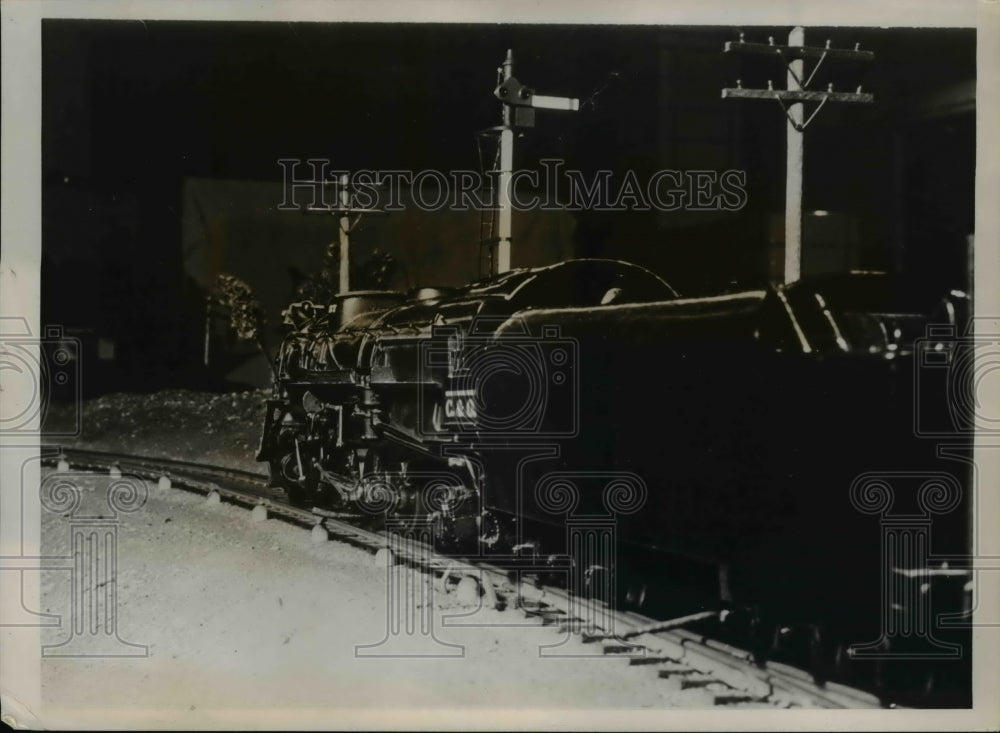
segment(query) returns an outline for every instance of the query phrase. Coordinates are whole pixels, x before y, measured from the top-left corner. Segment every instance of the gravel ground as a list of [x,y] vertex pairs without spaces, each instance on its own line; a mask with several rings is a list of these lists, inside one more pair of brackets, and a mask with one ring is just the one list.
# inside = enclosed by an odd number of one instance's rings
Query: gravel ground
[[[64,403],[53,404],[46,415],[43,431],[48,433],[47,442],[88,449],[130,452],[143,455],[189,460],[265,473],[263,465],[254,460],[264,416],[264,402],[270,394],[269,389],[227,393],[211,393],[177,389],[148,394],[112,394],[85,401],[80,405]],[[81,432],[76,438],[57,438],[54,434],[71,432],[79,409]]]
[[[597,710],[704,708],[711,702],[706,689],[680,690],[678,679],[660,680],[653,666],[633,666],[619,658],[540,658],[539,646],[560,643],[559,632],[515,611],[478,610],[472,620],[480,627],[443,626],[443,617],[474,612],[457,604],[455,592],[433,594],[435,637],[445,643],[463,645],[464,655],[457,658],[358,658],[355,646],[380,642],[387,634],[387,569],[376,567],[370,553],[340,542],[312,543],[308,531],[279,521],[253,522],[249,510],[229,504],[209,505],[202,495],[148,485],[148,498],[138,511],[117,518],[117,634],[122,640],[148,647],[148,655],[132,658],[88,657],[42,658],[43,719],[51,727],[271,727],[295,727],[302,711],[309,711],[309,725],[339,726],[346,711],[468,710],[468,726],[482,725],[478,710]],[[219,394],[171,390],[149,395],[115,394],[84,402],[80,408],[82,433],[74,440],[47,440],[77,447],[198,461],[264,472],[254,460],[266,391]],[[61,625],[43,630],[43,644],[60,644],[71,637],[71,573],[67,570],[42,573],[42,611],[61,615]],[[43,554],[69,555],[72,516],[43,512]],[[76,515],[92,509],[107,516],[107,477],[77,477],[84,500]],[[75,406],[53,405],[45,419],[48,431],[64,430],[73,423]],[[568,655],[593,654],[596,648],[570,636],[561,650]],[[88,602],[102,590],[99,577],[85,583],[83,598]],[[409,637],[401,652],[429,650]]]
[[[335,727],[345,710],[456,709],[548,710],[705,707],[710,700],[704,690],[680,690],[677,681],[658,679],[654,667],[629,665],[623,658],[539,658],[539,647],[561,641],[557,629],[530,621],[517,611],[478,610],[474,618],[488,628],[443,627],[443,616],[471,612],[457,605],[456,594],[434,593],[435,636],[443,642],[464,645],[464,658],[357,658],[354,646],[379,642],[387,635],[387,570],[377,568],[370,553],[336,541],[314,544],[308,531],[277,520],[254,522],[249,510],[229,504],[209,505],[202,495],[149,485],[149,497],[141,509],[118,517],[117,634],[124,641],[148,646],[148,656],[135,658],[42,658],[43,719],[50,727],[89,726],[94,720],[115,727],[184,727],[252,725],[258,714],[275,714],[293,728],[300,710],[312,710],[313,719]],[[43,630],[43,644],[58,644],[70,638],[70,571],[45,571],[42,580],[42,611],[62,616],[61,626]],[[43,511],[43,554],[67,555],[73,516]],[[84,492],[76,517],[95,509],[107,516],[107,477],[75,477]],[[563,649],[569,654],[590,653],[595,649],[571,636]],[[86,582],[82,597],[89,603],[99,579]]]

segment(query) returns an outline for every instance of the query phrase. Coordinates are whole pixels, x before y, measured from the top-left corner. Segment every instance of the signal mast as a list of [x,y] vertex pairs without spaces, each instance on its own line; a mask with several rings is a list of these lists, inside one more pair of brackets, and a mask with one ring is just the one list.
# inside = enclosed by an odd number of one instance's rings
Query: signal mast
[[498,82],[493,94],[502,104],[502,125],[481,131],[480,136],[499,136],[499,151],[493,168],[487,172],[487,176],[496,176],[498,190],[496,210],[484,211],[484,217],[481,223],[481,246],[485,251],[490,275],[509,271],[511,266],[511,185],[513,170],[514,131],[518,128],[530,128],[534,126],[535,109],[570,111],[579,111],[579,98],[539,95],[513,76],[514,59],[512,50],[508,48],[505,61],[497,70]]

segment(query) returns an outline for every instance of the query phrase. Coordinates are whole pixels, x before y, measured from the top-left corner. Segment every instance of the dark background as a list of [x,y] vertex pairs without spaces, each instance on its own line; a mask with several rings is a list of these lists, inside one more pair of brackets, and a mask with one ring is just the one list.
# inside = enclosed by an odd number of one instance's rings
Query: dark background
[[[183,270],[181,254],[181,189],[186,177],[281,181],[278,157],[327,158],[339,169],[479,169],[475,133],[499,122],[499,105],[491,94],[507,47],[516,51],[516,76],[542,94],[577,96],[586,102],[579,113],[539,112],[537,125],[518,142],[516,166],[533,168],[540,157],[557,157],[581,171],[634,169],[642,180],[658,169],[747,170],[748,204],[738,213],[578,213],[574,245],[577,256],[611,256],[648,265],[682,293],[693,295],[766,282],[785,199],[785,121],[775,102],[721,100],[720,89],[742,79],[744,87],[784,86],[784,66],[770,59],[722,54],[723,43],[745,32],[747,40],[786,39],[789,28],[417,25],[47,20],[43,22],[43,321],[115,341],[115,378],[90,382],[90,389],[153,388],[198,378],[205,294]],[[858,223],[857,265],[899,271],[929,289],[968,288],[967,236],[973,232],[975,147],[974,106],[975,34],[973,30],[806,29],[809,45],[854,46],[875,51],[873,63],[827,62],[816,78],[848,91],[860,84],[875,94],[875,105],[827,105],[807,131],[804,208],[846,213]]]

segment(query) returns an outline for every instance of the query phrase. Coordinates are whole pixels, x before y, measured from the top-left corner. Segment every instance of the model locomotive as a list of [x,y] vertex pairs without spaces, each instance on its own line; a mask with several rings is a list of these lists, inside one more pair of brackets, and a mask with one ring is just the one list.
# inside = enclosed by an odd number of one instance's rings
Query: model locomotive
[[[344,294],[327,307],[299,303],[288,310],[290,332],[279,350],[274,398],[270,400],[259,455],[294,503],[366,517],[373,522],[432,521],[442,550],[469,554],[575,556],[567,525],[599,518],[610,528],[611,548],[584,570],[605,569],[615,602],[679,610],[715,602],[754,610],[754,618],[834,629],[832,638],[883,643],[886,610],[880,606],[893,573],[924,572],[939,557],[960,557],[966,550],[967,463],[942,458],[914,426],[917,410],[961,430],[948,389],[948,369],[935,368],[933,356],[952,353],[967,321],[967,297],[956,291],[928,296],[909,291],[884,273],[855,273],[805,279],[791,285],[687,299],[646,269],[614,260],[572,260],[547,267],[516,270],[457,289],[426,288],[408,295],[376,291]],[[934,508],[934,545],[886,559],[886,522],[923,511]],[[879,505],[885,492],[895,492],[893,507]]]

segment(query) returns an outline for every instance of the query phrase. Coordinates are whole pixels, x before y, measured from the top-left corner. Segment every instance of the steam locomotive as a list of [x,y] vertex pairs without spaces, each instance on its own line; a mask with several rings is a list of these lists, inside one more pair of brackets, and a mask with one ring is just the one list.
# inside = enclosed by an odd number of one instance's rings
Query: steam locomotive
[[380,506],[398,516],[421,511],[416,496],[406,490],[406,476],[414,470],[446,472],[462,485],[449,504],[481,494],[484,477],[468,455],[444,455],[444,449],[473,445],[454,418],[456,409],[464,416],[475,414],[475,395],[456,398],[452,389],[454,360],[467,342],[470,352],[508,319],[537,307],[590,306],[661,301],[678,297],[674,289],[645,268],[612,260],[571,260],[546,267],[517,270],[458,289],[423,288],[406,295],[394,292],[366,291],[340,295],[326,308],[307,302],[291,305],[285,321],[292,329],[277,353],[275,396],[270,400],[258,460],[268,461],[273,482],[285,488],[293,502],[302,504]]
[[[968,429],[968,416],[956,413],[948,368],[940,357],[953,354],[968,321],[968,297],[958,291],[930,294],[909,290],[886,274],[864,272],[808,278],[789,285],[685,299],[645,268],[619,261],[583,259],[509,272],[456,289],[427,288],[407,294],[377,291],[347,293],[326,306],[298,302],[286,312],[290,330],[277,355],[277,384],[268,408],[258,457],[295,503],[386,522],[431,521],[441,549],[466,554],[540,557],[573,554],[571,526],[602,520],[605,533],[585,564],[590,579],[597,570],[617,603],[688,612],[693,604],[752,609],[752,626],[767,618],[775,630],[802,623],[829,630],[830,638],[874,642],[876,650],[888,648],[884,630],[886,585],[942,566],[966,552],[968,456],[940,457],[935,442],[914,429],[917,418],[948,426],[954,435]],[[892,517],[916,516],[933,514],[933,542],[885,556]],[[949,609],[970,602],[952,598]]]

